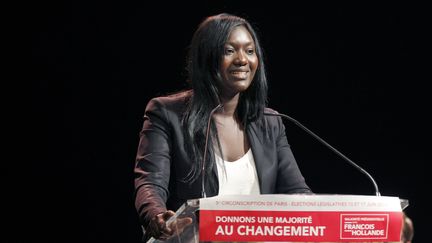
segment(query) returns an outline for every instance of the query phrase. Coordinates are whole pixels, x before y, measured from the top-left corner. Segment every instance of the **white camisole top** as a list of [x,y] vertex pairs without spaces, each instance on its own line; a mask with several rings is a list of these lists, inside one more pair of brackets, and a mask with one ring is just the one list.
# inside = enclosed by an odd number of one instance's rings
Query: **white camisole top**
[[252,151],[250,148],[248,152],[239,159],[231,162],[225,161],[217,155],[215,155],[217,167],[219,184],[219,195],[259,195],[260,193],[259,182],[256,170],[255,162],[253,156]]

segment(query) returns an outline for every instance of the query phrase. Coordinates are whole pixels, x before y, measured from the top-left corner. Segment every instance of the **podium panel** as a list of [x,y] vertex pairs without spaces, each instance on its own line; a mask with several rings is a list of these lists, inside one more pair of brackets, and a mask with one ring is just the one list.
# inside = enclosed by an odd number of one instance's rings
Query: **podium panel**
[[181,220],[184,216],[193,218],[193,223],[185,228],[182,233],[166,241],[160,241],[152,239],[148,242],[176,242],[181,243],[186,242],[190,243],[207,242],[399,242],[402,228],[403,210],[408,204],[407,200],[401,200],[396,197],[348,195],[286,195],[277,194],[256,196],[244,195],[230,195],[190,200],[180,208],[167,224],[175,227],[176,220]]

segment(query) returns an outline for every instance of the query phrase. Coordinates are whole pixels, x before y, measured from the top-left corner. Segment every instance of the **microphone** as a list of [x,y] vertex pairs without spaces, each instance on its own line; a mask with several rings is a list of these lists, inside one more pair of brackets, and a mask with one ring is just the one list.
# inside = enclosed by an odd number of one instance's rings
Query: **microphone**
[[222,104],[219,104],[210,112],[207,124],[206,132],[204,149],[202,165],[202,175],[201,192],[202,198],[206,198],[205,185],[205,168],[206,162],[208,141],[210,129],[210,126],[213,113],[223,106]]
[[375,189],[375,192],[376,196],[381,196],[376,182],[372,176],[369,173],[354,162],[340,152],[325,141],[317,135],[293,118],[287,115],[279,113],[274,113],[264,112],[264,115],[273,116],[277,116],[285,118],[292,122],[299,127],[305,131],[327,147],[357,169],[358,170],[369,178],[373,185]]

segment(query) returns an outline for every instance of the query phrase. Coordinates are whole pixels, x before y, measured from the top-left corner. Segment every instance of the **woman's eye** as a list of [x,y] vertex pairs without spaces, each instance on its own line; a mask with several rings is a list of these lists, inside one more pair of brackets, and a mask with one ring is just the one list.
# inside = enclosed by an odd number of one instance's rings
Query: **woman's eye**
[[255,53],[255,50],[253,49],[248,49],[247,52],[250,56],[251,55]]
[[226,49],[225,50],[225,54],[230,54],[234,53],[234,50],[232,48],[228,48]]

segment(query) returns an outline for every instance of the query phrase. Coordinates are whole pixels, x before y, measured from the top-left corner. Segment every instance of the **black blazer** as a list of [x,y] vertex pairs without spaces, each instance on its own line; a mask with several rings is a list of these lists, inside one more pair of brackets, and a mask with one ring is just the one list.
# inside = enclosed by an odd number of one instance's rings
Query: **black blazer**
[[[184,140],[181,122],[181,117],[186,108],[187,101],[190,97],[189,91],[172,96],[153,98],[147,105],[137,153],[135,171],[135,181],[136,207],[143,225],[145,228],[151,218],[167,209],[175,211],[187,200],[201,197],[201,180],[199,179],[190,184],[182,180],[188,175],[192,162],[184,149]],[[249,123],[246,129],[248,138],[255,161],[261,194],[294,193],[310,193],[311,191],[300,171],[287,140],[284,126],[280,117],[274,116],[264,116],[264,121]],[[206,186],[207,196],[214,196],[218,194],[218,186]],[[215,166],[210,176],[217,182],[217,170]],[[264,112],[276,112],[267,107]]]

